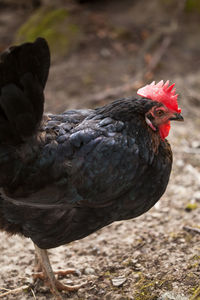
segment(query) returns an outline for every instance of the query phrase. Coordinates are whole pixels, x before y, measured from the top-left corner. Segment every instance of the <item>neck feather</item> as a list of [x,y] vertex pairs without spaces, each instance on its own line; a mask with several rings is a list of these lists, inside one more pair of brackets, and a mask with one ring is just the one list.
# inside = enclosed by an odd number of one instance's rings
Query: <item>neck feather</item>
[[146,112],[148,112],[157,102],[144,98],[140,99],[130,98],[123,98],[118,100],[117,100],[107,105],[100,108],[97,108],[96,111],[98,114],[102,114],[105,117],[109,117],[120,120],[124,121],[128,121],[133,119],[133,114],[140,114],[145,116]]

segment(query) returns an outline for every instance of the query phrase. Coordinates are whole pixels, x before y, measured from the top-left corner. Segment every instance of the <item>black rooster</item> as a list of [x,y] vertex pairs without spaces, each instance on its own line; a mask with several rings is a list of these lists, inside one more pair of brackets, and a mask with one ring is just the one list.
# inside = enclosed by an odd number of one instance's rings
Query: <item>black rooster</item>
[[170,126],[170,120],[183,120],[177,105],[176,96],[172,89],[174,85],[170,86],[161,82],[157,84],[153,83],[139,90],[140,98],[124,98],[96,109],[71,110],[59,115],[49,115],[43,116],[44,97],[43,92],[48,75],[50,60],[50,55],[47,43],[44,39],[39,38],[33,43],[27,43],[9,49],[1,55],[0,70],[0,183],[1,187],[0,208],[0,229],[12,234],[16,233],[31,238],[35,245],[44,275],[48,280],[51,290],[59,300],[61,297],[58,291],[63,289],[72,290],[79,287],[62,286],[55,278],[48,259],[46,249],[56,247],[80,239],[113,222],[137,217],[147,211],[158,201],[165,191],[169,179],[172,163],[172,152],[166,139]]

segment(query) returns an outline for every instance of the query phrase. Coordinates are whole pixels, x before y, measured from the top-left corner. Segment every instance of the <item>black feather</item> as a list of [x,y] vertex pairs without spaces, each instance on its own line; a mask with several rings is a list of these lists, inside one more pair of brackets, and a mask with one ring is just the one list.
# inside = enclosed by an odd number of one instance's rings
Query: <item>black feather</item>
[[[15,46],[10,48],[1,55],[0,66],[0,132],[1,142],[7,142],[19,143],[28,137],[33,135],[33,134],[37,129],[42,118],[44,102],[43,90],[45,86],[48,75],[50,63],[50,55],[48,46],[45,40],[39,37],[34,43],[26,43],[19,46]],[[5,132],[5,128],[7,128],[6,133]]]
[[59,115],[49,115],[42,120],[44,96],[43,91],[47,79],[49,66],[49,51],[46,42],[42,39],[37,39],[35,43],[28,43],[12,48],[3,55],[0,67],[0,178],[1,193],[0,202],[0,228],[10,233],[18,233],[30,238],[41,248],[52,248],[82,238],[114,221],[137,217],[152,207],[160,198],[166,189],[171,171],[172,155],[170,147],[167,141],[162,141],[158,132],[152,131],[145,121],[145,114],[154,106],[161,106],[157,102],[147,99],[126,98],[117,100],[103,107],[93,110],[72,110]]

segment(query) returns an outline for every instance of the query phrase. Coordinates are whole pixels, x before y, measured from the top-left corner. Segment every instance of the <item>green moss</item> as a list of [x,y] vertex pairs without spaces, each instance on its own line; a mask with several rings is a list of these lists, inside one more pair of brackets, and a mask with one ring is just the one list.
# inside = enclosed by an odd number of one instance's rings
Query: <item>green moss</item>
[[70,22],[70,17],[69,13],[65,8],[55,9],[48,7],[44,7],[37,10],[19,29],[16,36],[16,42],[18,43],[27,42],[25,41],[31,42],[35,40],[38,36],[43,37],[48,41],[50,48],[52,53],[60,55],[67,54],[77,42],[79,39],[80,34],[80,30],[78,26]]
[[[185,7],[184,8],[187,13],[194,13],[192,12],[200,13],[200,1],[198,0],[186,0],[185,5]],[[160,0],[162,1],[158,1],[158,3],[162,3],[164,7],[167,7],[172,9],[173,8],[179,9],[178,8],[180,0]]]
[[137,300],[154,300],[158,299],[158,293],[153,291],[157,290],[161,290],[164,288],[170,291],[173,287],[172,286],[172,281],[168,279],[163,279],[161,280],[157,279],[153,279],[155,280],[147,279],[140,271],[139,273],[140,277],[137,283],[136,282],[136,287],[137,291],[134,295],[134,299]]
[[197,203],[189,203],[185,206],[185,210],[188,212],[189,212],[198,208],[198,207]]
[[196,12],[200,13],[200,1],[198,0],[187,0],[186,3],[185,8],[186,12]]
[[200,286],[199,286],[191,292],[193,293],[192,297],[188,300],[200,300]]
[[[195,255],[191,258],[190,259],[190,263],[188,265],[188,269],[195,269],[199,267],[200,256],[199,255]],[[193,277],[191,276],[195,277],[193,273],[190,273],[186,275],[189,277]]]
[[195,262],[197,263],[190,264],[188,267],[188,269],[193,269],[198,267],[199,266],[199,262]]
[[110,271],[106,271],[103,275],[107,277],[110,277],[111,275]]
[[192,258],[192,260],[197,261],[199,261],[200,259],[200,255],[195,254]]

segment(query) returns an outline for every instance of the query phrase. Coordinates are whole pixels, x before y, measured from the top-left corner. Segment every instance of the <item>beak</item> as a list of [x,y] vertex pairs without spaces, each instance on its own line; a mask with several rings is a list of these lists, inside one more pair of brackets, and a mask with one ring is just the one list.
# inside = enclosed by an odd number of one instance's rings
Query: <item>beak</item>
[[174,113],[170,118],[170,120],[180,121],[184,121],[184,119],[180,113]]

